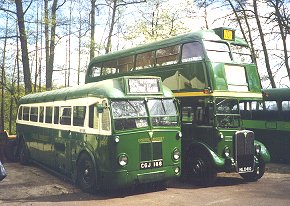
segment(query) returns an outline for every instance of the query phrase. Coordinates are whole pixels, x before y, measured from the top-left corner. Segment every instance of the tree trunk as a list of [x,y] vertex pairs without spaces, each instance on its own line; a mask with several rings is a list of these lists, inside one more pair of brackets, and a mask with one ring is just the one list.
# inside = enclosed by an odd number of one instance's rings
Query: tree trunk
[[116,22],[115,22],[117,7],[117,0],[113,0],[113,4],[112,9],[113,9],[112,14],[111,21],[110,25],[108,38],[107,43],[105,50],[105,53],[109,53],[111,51],[112,45],[112,38],[114,26]]
[[[287,32],[284,32],[288,30],[285,27],[284,29],[284,25],[285,25],[289,24],[283,20],[283,17],[279,9],[282,5],[279,6],[279,2],[277,1],[275,1],[270,3],[274,4],[273,5],[275,9],[275,14],[276,18],[279,28],[282,41],[283,45],[283,50],[285,62],[285,66],[287,70],[289,81],[290,79],[290,69],[289,60],[287,44]],[[284,18],[287,18],[286,15]]]
[[45,34],[45,45],[46,63],[46,88],[47,90],[51,88],[52,86],[52,75],[50,75],[49,61],[50,57],[49,46],[49,25],[48,8],[48,0],[44,0],[44,20],[45,28],[44,26]]
[[95,45],[95,36],[94,38],[95,34],[95,14],[96,0],[91,0],[91,15],[90,13],[91,20],[90,25],[91,23],[91,35],[90,52],[90,59],[91,61],[94,57]]
[[58,0],[53,0],[51,15],[51,29],[50,40],[49,53],[48,64],[46,70],[46,88],[47,90],[51,90],[52,88],[52,79],[54,60],[55,43],[56,25],[56,13]]
[[24,15],[23,10],[22,1],[18,0],[20,1],[15,1],[17,13],[18,26],[20,35],[20,39],[22,54],[23,73],[24,75],[25,93],[27,94],[32,92],[31,80],[31,76],[29,64],[29,60],[27,44],[27,38],[25,28],[24,19]]
[[272,88],[276,88],[276,86],[273,75],[271,69],[270,65],[269,58],[267,50],[266,43],[264,37],[264,33],[263,33],[261,24],[258,13],[257,6],[257,1],[255,0],[253,0],[253,4],[255,17],[257,24],[262,45],[264,54],[266,67],[268,75]]

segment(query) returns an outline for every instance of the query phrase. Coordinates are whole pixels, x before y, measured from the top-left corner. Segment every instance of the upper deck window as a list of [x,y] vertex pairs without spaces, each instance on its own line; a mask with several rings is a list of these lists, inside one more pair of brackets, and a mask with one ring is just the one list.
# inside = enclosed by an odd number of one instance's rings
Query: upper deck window
[[102,76],[105,75],[117,73],[117,60],[113,60],[105,62],[104,61],[101,74]]
[[233,59],[234,62],[243,63],[253,63],[253,62],[251,54],[249,47],[247,47],[239,45],[235,45],[231,44],[231,48]]
[[125,57],[118,59],[118,68],[120,73],[125,72],[131,71],[133,69],[134,63],[133,65],[134,56],[127,56],[129,57]]
[[154,66],[154,52],[152,51],[144,53],[142,53],[137,55],[136,58],[136,70],[148,68],[150,68]]
[[182,56],[181,58],[182,62],[199,61],[200,59],[201,61],[204,56],[204,54],[203,49],[201,43],[197,42],[189,42],[191,43],[187,43],[182,46]]
[[248,91],[248,85],[246,75],[245,68],[241,66],[227,65],[224,66],[228,86],[228,90],[231,91]]
[[96,77],[101,75],[101,71],[102,65],[103,64],[99,63],[95,65],[94,65],[91,70],[91,77]]
[[168,47],[160,49],[159,48],[156,52],[156,65],[159,66],[175,64],[177,63],[179,55],[179,50],[180,46],[179,45],[175,45],[175,46]]
[[207,50],[207,55],[210,60],[214,62],[230,62],[232,61],[230,55],[230,50],[227,44],[226,43],[209,41],[204,41],[204,45],[206,50]]

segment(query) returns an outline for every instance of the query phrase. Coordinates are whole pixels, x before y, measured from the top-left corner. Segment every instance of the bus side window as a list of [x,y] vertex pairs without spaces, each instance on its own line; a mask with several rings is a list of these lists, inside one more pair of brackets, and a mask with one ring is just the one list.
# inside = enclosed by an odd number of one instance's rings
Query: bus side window
[[138,70],[152,67],[154,66],[154,52],[152,51],[144,53],[142,53],[137,55],[136,58],[136,68],[134,69]]
[[43,123],[44,117],[44,108],[45,107],[41,106],[39,108],[40,112],[39,110],[39,122]]
[[175,46],[168,47],[160,49],[156,51],[156,65],[158,66],[167,65],[176,64],[178,62],[179,54],[179,50],[180,46],[179,45],[175,45]]
[[264,113],[265,115],[263,117],[264,120],[271,120],[276,121],[280,119],[281,119],[281,118],[278,111],[278,106],[276,101],[266,101],[264,102],[265,104],[265,109]]
[[290,101],[282,101],[282,110],[283,112],[280,113],[284,116],[283,117],[284,121],[290,121]]
[[84,122],[86,111],[86,107],[84,106],[76,106],[74,107],[73,108],[73,125],[76,126],[84,126]]
[[30,121],[37,122],[38,120],[38,107],[31,107],[30,114]]
[[98,64],[92,67],[91,72],[91,77],[95,77],[100,76],[101,72],[101,67],[102,67],[101,63]]
[[23,107],[21,106],[19,107],[18,116],[18,120],[22,120],[23,116]]
[[54,124],[58,124],[59,122],[59,107],[54,107]]
[[190,42],[192,43],[187,43],[182,46],[182,56],[181,58],[182,62],[198,61],[203,59],[204,54],[203,53],[203,49],[201,43],[197,42]]
[[52,107],[46,107],[45,112],[45,123],[52,123]]
[[89,127],[92,128],[97,129],[99,128],[98,123],[98,115],[96,105],[91,105],[89,108]]
[[61,107],[61,111],[60,124],[65,125],[71,125],[71,107]]
[[23,110],[23,120],[29,121],[29,115],[30,107],[24,107]]

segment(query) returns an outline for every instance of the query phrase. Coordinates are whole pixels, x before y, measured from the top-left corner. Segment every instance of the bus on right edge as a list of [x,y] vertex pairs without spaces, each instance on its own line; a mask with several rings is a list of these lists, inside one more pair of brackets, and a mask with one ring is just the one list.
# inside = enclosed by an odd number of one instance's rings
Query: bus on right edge
[[257,138],[260,141],[266,146],[270,153],[272,162],[290,162],[290,88],[276,88],[272,89],[263,89],[263,100],[256,100],[241,102],[240,107],[241,114],[243,121],[243,126],[254,131]]

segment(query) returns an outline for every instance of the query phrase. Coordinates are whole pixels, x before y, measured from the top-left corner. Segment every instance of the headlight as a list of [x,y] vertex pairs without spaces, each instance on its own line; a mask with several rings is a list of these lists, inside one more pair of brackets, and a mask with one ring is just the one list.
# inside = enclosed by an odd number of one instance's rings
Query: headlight
[[256,154],[259,154],[261,151],[261,145],[255,145]]
[[120,155],[119,156],[118,161],[119,165],[123,167],[124,166],[128,164],[128,158],[126,154],[122,154]]
[[114,139],[117,144],[120,140],[119,136],[115,136],[115,139]]
[[174,170],[175,175],[176,174],[179,174],[180,172],[180,168],[178,167],[177,166]]
[[180,159],[180,150],[177,148],[176,147],[173,151],[173,160],[177,161],[178,160]]
[[229,157],[230,155],[230,151],[229,147],[226,146],[224,149],[224,155],[225,157]]
[[181,138],[182,137],[182,133],[180,131],[176,134],[176,138],[177,140]]

